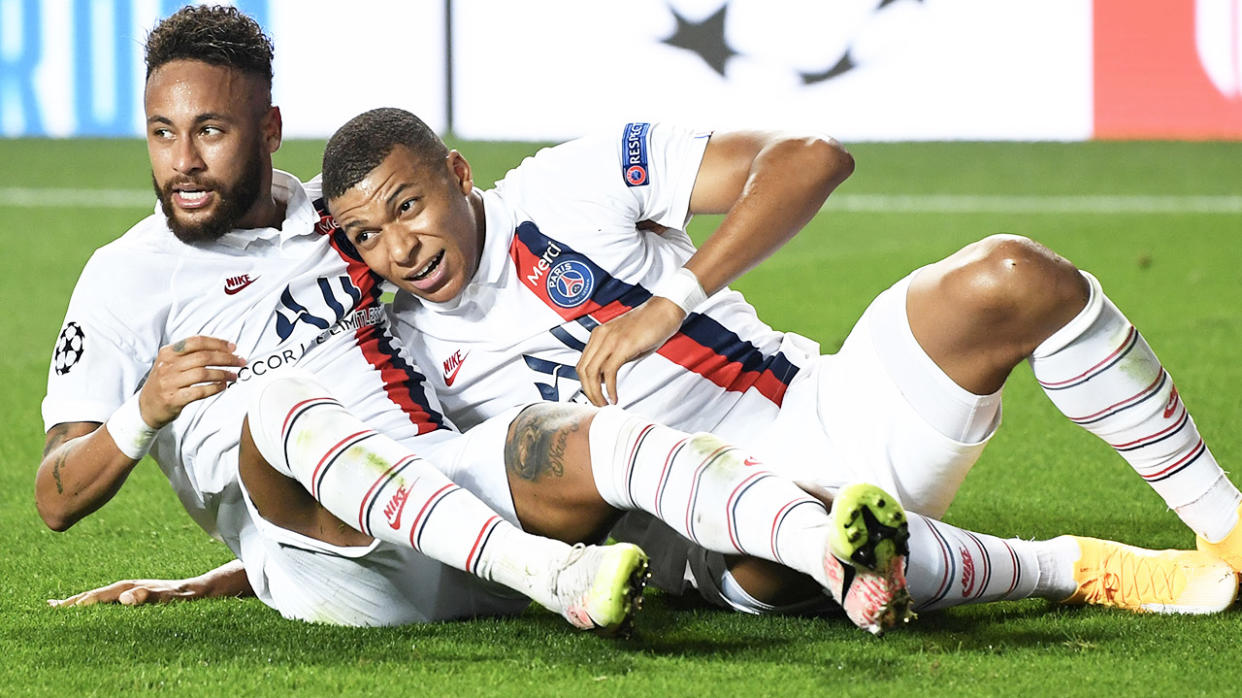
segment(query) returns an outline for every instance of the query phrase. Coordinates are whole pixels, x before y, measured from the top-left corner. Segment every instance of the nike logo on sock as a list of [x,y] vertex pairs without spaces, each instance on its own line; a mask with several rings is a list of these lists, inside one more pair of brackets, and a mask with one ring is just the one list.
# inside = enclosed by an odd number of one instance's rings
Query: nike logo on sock
[[1177,407],[1179,398],[1178,391],[1175,385],[1163,412],[1163,417],[1168,420],[1174,413]]

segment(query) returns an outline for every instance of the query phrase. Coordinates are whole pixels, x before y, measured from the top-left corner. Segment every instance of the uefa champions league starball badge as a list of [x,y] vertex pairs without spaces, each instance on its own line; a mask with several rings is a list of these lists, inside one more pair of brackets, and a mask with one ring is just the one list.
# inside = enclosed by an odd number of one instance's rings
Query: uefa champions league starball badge
[[57,375],[65,375],[81,358],[84,351],[84,342],[85,334],[81,327],[75,322],[68,322],[60,334],[54,351],[53,366]]

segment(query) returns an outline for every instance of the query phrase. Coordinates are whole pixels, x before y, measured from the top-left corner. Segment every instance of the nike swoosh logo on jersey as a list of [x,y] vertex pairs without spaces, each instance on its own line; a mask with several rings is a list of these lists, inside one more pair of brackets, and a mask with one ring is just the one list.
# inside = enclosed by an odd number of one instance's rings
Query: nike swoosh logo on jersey
[[744,458],[744,466],[750,467],[751,466],[761,465],[762,463],[759,459],[751,457]]
[[226,278],[224,291],[228,295],[233,295],[243,290],[256,281],[258,277],[251,277],[248,273],[243,275]]
[[451,387],[453,384],[469,352],[463,353],[458,349],[456,352],[443,362],[444,377],[445,385]]

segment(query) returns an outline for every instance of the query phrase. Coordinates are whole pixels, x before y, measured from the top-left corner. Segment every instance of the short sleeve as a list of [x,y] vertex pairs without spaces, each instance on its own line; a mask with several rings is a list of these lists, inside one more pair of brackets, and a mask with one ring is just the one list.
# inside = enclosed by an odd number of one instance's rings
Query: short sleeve
[[596,221],[601,233],[611,224],[618,233],[632,232],[634,223],[649,220],[669,228],[682,229],[688,221],[690,199],[710,134],[669,124],[632,122],[587,135],[560,145],[543,149],[510,172],[496,187],[503,198],[543,222],[567,220]]
[[[59,423],[87,421],[104,422],[123,401],[137,391],[153,363],[161,335],[158,328],[153,326],[152,311],[162,294],[134,294],[134,275],[126,275],[106,262],[109,256],[97,252],[87,264],[73,292],[63,324],[54,342],[48,376],[48,389],[41,408],[46,430]],[[141,298],[143,304],[131,302]]]
[[689,219],[690,199],[707,143],[711,135],[709,131],[693,130],[672,124],[633,122],[625,125],[617,139],[618,180],[638,202],[638,220],[650,220],[663,226],[678,229],[684,228]]

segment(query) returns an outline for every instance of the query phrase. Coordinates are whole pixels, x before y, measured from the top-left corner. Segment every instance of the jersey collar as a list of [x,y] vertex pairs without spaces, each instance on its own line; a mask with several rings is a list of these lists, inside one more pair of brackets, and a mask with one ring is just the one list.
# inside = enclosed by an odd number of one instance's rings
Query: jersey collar
[[[484,203],[484,244],[478,269],[473,277],[457,297],[443,302],[433,302],[423,298],[417,298],[419,303],[436,312],[451,313],[472,304],[485,308],[491,306],[496,293],[496,289],[501,283],[506,266],[508,243],[512,236],[511,215],[504,205],[502,199],[491,190],[482,191]],[[503,234],[508,229],[509,235]]]
[[261,241],[283,245],[287,241],[305,235],[312,234],[318,217],[306,192],[299,180],[289,173],[274,169],[272,179],[272,192],[276,200],[286,204],[285,218],[280,228],[235,229],[216,240],[218,244],[237,249],[244,250]]
[[514,228],[512,214],[504,204],[503,199],[493,190],[483,191],[485,227],[484,246],[479,268],[472,283],[481,283],[491,286],[498,285],[501,281],[507,265],[509,246]]

